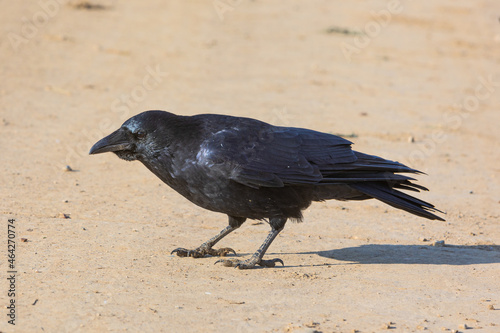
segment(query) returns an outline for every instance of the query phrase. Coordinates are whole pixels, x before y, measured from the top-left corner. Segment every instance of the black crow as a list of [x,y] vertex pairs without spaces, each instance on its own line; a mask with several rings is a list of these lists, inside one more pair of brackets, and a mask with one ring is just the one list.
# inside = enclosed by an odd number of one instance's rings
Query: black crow
[[279,259],[263,260],[263,255],[289,219],[302,221],[302,213],[312,202],[332,199],[343,200],[362,200],[374,198],[392,206],[431,220],[444,220],[432,212],[441,212],[431,204],[404,193],[400,189],[413,191],[428,190],[424,187],[413,183],[414,179],[399,173],[421,173],[400,163],[351,150],[351,142],[338,136],[301,128],[274,126],[255,119],[212,114],[189,116],[180,116],[164,111],[146,111],[127,120],[119,129],[97,142],[90,150],[90,154],[113,152],[122,159],[130,161],[138,160],[170,187],[198,206],[228,215],[230,224],[218,234],[193,250],[178,248],[171,252],[181,256],[202,257],[206,255],[224,256],[234,250],[226,248],[216,250],[212,248],[221,239],[242,225],[246,219],[264,220],[270,224],[271,230],[261,247],[247,260],[217,260],[225,265],[244,269],[256,266],[274,267],[277,262],[284,263]]

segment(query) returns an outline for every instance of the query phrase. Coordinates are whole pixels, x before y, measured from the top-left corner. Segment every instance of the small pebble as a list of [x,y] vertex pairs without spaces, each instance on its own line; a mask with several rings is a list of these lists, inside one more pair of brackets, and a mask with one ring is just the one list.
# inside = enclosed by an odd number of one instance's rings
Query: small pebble
[[415,140],[414,136],[410,136],[409,138],[408,136],[408,142],[410,143],[414,143],[415,141]]
[[460,326],[459,324],[459,329],[464,329],[464,330],[472,328],[470,327],[466,324],[461,324]]
[[495,305],[490,304],[488,307],[489,310],[496,310],[494,306]]
[[316,322],[311,321],[311,322],[303,324],[307,327],[311,328],[315,328],[319,326],[319,324],[320,323]]
[[59,213],[57,216],[58,218],[69,219],[70,219],[70,214],[63,213]]
[[394,322],[390,322],[388,323],[383,324],[381,328],[383,329],[387,329],[387,330],[395,328],[394,326],[391,326],[395,324]]
[[424,237],[420,237],[419,240],[423,242],[427,242],[430,240]]
[[70,172],[75,171],[68,165],[66,165],[63,170],[67,172]]
[[21,242],[28,242],[28,239],[26,238],[20,238]]

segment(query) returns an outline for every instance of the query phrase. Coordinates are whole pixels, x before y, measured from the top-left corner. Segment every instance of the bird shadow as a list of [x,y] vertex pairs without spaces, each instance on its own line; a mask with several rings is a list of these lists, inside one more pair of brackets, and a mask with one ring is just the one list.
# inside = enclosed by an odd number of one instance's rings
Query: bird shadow
[[414,264],[437,265],[463,265],[486,264],[500,263],[500,245],[455,245],[433,246],[411,245],[371,244],[325,251],[313,252],[321,257],[354,263],[363,264]]
[[[284,265],[285,268],[324,266],[334,266],[346,264],[403,264],[442,265],[459,265],[491,264],[500,263],[500,245],[453,245],[447,244],[442,246],[420,245],[367,244],[359,246],[323,251],[299,252],[293,252],[289,253],[281,252],[274,252],[266,253],[266,260],[274,256],[279,257],[283,255],[317,255],[321,257],[334,260],[335,261],[318,264]],[[239,253],[236,256],[231,254],[226,257],[240,258],[249,256],[253,253]],[[347,263],[340,263],[337,261],[342,261]]]

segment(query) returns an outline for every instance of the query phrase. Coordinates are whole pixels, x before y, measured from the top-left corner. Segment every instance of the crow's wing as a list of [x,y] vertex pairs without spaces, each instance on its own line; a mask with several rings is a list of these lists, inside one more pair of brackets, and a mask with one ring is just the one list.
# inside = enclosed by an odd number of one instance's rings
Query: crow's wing
[[399,163],[385,160],[381,158],[352,151],[350,141],[334,135],[298,128],[268,126],[251,128],[233,127],[216,132],[208,139],[203,142],[197,155],[198,163],[208,166],[213,170],[224,173],[226,177],[242,184],[253,187],[281,187],[285,185],[328,184],[383,180],[402,181],[412,179],[401,175],[394,175],[393,172],[417,172]]

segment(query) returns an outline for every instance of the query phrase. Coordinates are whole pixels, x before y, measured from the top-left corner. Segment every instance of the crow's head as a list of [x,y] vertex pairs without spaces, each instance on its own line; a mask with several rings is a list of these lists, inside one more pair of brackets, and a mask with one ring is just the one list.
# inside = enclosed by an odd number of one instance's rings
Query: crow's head
[[172,114],[162,111],[146,111],[129,119],[117,130],[95,143],[88,154],[97,154],[107,152],[113,152],[122,159],[130,161],[137,160],[141,160],[153,157],[161,151],[168,148],[168,132],[164,128]]

